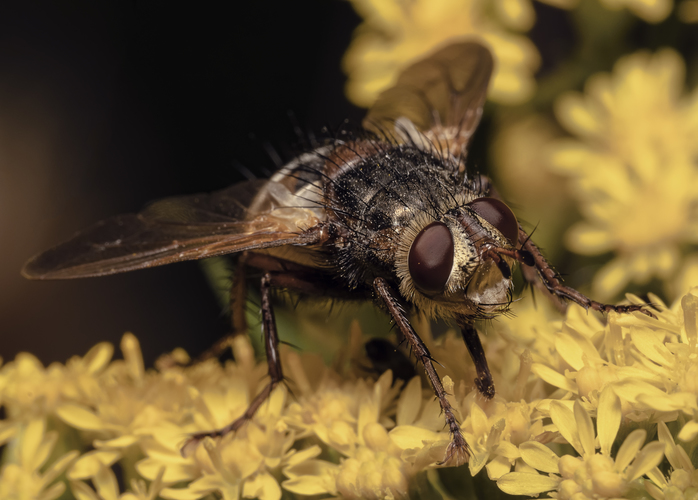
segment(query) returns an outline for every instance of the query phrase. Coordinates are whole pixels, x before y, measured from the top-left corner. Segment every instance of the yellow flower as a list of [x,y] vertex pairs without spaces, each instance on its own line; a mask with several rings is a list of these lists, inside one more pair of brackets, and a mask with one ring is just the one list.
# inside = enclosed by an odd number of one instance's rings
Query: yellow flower
[[595,255],[613,251],[617,256],[599,271],[592,284],[595,296],[607,299],[616,295],[630,281],[642,284],[654,277],[669,281],[681,261],[681,245],[698,243],[698,143],[695,139],[698,133],[698,91],[681,97],[685,66],[681,58],[674,50],[665,49],[653,55],[643,51],[620,59],[611,74],[597,74],[587,81],[585,94],[571,93],[562,96],[556,103],[556,114],[561,124],[578,138],[558,142],[551,156],[553,167],[557,172],[574,177],[573,188],[586,221],[574,225],[567,234],[567,246],[580,254]]
[[658,23],[664,20],[670,13],[673,7],[673,0],[601,0],[601,3],[610,10],[619,10],[625,7],[639,17],[644,20],[651,23]]
[[[536,20],[534,7],[531,0],[495,0],[493,3],[494,9],[501,20],[506,26],[512,29],[520,31],[527,31],[532,28]],[[577,4],[579,0],[538,0],[542,2],[558,8],[567,9],[573,8]]]
[[646,482],[645,487],[648,493],[656,500],[665,500],[674,499],[679,500],[695,498],[698,487],[698,475],[694,466],[683,447],[677,446],[668,428],[664,422],[658,422],[658,435],[659,441],[665,444],[665,454],[672,468],[667,478],[657,467],[647,473],[652,482]]
[[663,414],[665,420],[676,420],[680,412],[692,419],[684,425],[678,435],[682,441],[693,441],[698,435],[698,288],[694,288],[691,293],[687,294],[675,304],[671,311],[667,311],[656,320],[652,318],[628,317],[618,318],[617,322],[622,330],[621,335],[629,339],[633,346],[632,355],[645,370],[655,376],[660,383],[653,385],[632,383],[632,388],[620,387],[619,389],[635,402]]
[[[575,401],[572,409],[561,401],[555,401],[550,404],[552,421],[565,441],[574,447],[580,457],[565,455],[559,457],[548,448],[537,441],[524,442],[520,447],[523,462],[535,471],[512,472],[500,477],[497,484],[505,493],[519,495],[536,495],[547,491],[556,490],[551,496],[561,499],[583,500],[588,499],[623,498],[634,487],[639,487],[638,479],[657,466],[663,458],[664,443],[654,441],[642,448],[647,432],[643,429],[638,429],[630,433],[617,451],[615,459],[610,455],[621,421],[620,402],[611,390],[607,390],[602,395],[597,414],[597,436],[591,417],[579,401]],[[596,453],[596,439],[602,452]],[[547,473],[546,477],[535,470]]]
[[183,387],[183,380],[178,381],[153,372],[145,372],[141,351],[137,339],[131,334],[125,334],[120,345],[125,359],[115,361],[108,367],[105,374],[97,380],[100,390],[92,394],[89,400],[77,401],[67,401],[56,408],[56,414],[67,424],[77,429],[95,434],[100,439],[95,439],[92,444],[99,449],[107,451],[110,457],[115,450],[123,450],[137,443],[151,426],[172,413],[185,417],[186,413],[178,410],[189,404],[190,395]]
[[294,353],[288,353],[285,365],[289,378],[293,380],[298,400],[289,405],[286,420],[290,426],[299,430],[301,436],[316,435],[321,441],[349,456],[355,447],[362,442],[363,428],[368,422],[379,422],[386,426],[392,426],[392,421],[386,418],[385,414],[399,393],[400,384],[392,385],[392,373],[386,372],[375,383],[361,379],[350,381],[342,380],[337,373],[326,367],[318,356],[310,355],[299,356]]
[[678,18],[684,22],[689,23],[694,23],[698,22],[698,0],[685,0],[679,4],[678,9]]
[[[520,443],[541,436],[546,430],[542,423],[543,415],[535,411],[535,403],[530,404],[523,400],[526,393],[540,394],[540,387],[529,383],[531,360],[530,352],[517,345],[520,355],[513,354],[509,344],[492,333],[483,339],[483,345],[486,351],[498,393],[492,401],[484,400],[474,387],[473,380],[472,364],[462,361],[468,357],[467,349],[462,340],[451,332],[434,344],[428,329],[421,325],[420,331],[433,356],[442,366],[443,382],[456,416],[462,421],[461,430],[471,449],[471,458],[468,465],[471,475],[475,476],[485,466],[489,478],[494,479],[509,471],[520,455],[517,448]],[[441,463],[450,437],[444,429],[440,408],[430,392],[422,388],[420,379],[414,378],[405,388],[399,398],[396,417],[396,427],[390,431],[390,436],[397,445],[405,451],[401,457],[411,463],[412,474]]]
[[282,386],[276,388],[250,421],[246,423],[237,431],[215,440],[208,438],[182,455],[182,446],[190,434],[218,429],[230,423],[243,414],[251,400],[266,382],[263,376],[267,365],[263,363],[255,363],[249,340],[243,336],[234,339],[233,348],[236,363],[228,363],[225,370],[212,370],[195,366],[182,371],[191,384],[185,391],[190,394],[192,407],[183,413],[189,417],[183,419],[170,414],[160,422],[154,422],[147,430],[147,435],[138,443],[146,458],[136,463],[136,471],[146,479],[154,480],[164,467],[162,481],[167,484],[188,483],[185,487],[165,487],[160,493],[160,497],[175,499],[199,499],[215,491],[227,499],[236,499],[241,496],[274,500],[282,497],[279,482],[271,472],[292,463],[297,463],[314,457],[322,451],[316,446],[311,447],[301,456],[291,448],[296,439],[295,433],[284,421],[283,414],[286,410],[287,390]]
[[11,452],[7,453],[11,457],[3,457],[5,463],[0,471],[0,498],[7,499],[12,498],[23,499],[52,500],[61,496],[65,490],[65,482],[54,482],[77,456],[78,451],[72,451],[65,454],[51,463],[47,464],[59,437],[57,432],[53,431],[47,433],[44,418],[30,420],[27,424],[22,425],[15,442],[10,444]]
[[351,451],[348,457],[340,460],[339,465],[319,460],[290,466],[283,471],[290,478],[282,484],[285,490],[302,495],[337,494],[346,499],[381,498],[407,498],[409,478],[409,464],[401,459],[402,451],[393,441],[384,427],[376,422],[371,422],[364,426],[360,441]]
[[290,478],[282,484],[284,489],[301,495],[340,494],[344,498],[385,498],[406,496],[411,472],[408,462],[402,460],[402,451],[385,429],[394,426],[393,421],[385,415],[393,409],[401,384],[393,384],[392,372],[387,371],[374,383],[361,379],[342,382],[334,372],[315,363],[301,363],[301,356],[289,355],[286,366],[299,391],[298,401],[289,406],[287,421],[292,427],[300,429],[302,435],[313,435],[345,457],[338,464],[317,460],[292,465],[284,469],[284,474]]
[[561,235],[567,227],[569,222],[567,218],[573,207],[570,195],[566,188],[565,178],[541,166],[546,164],[546,149],[552,141],[560,137],[561,132],[551,119],[541,114],[527,115],[521,118],[514,118],[501,114],[497,122],[497,132],[489,148],[494,168],[494,180],[499,191],[510,206],[515,207],[518,220],[536,227],[534,239],[537,245],[546,250],[546,256],[552,263],[556,261],[556,251],[562,246]]
[[100,392],[96,379],[106,368],[113,354],[113,346],[105,342],[96,345],[82,358],[75,356],[64,365],[56,362],[45,368],[35,356],[29,353],[19,353],[15,360],[4,365],[0,371],[0,385],[1,399],[7,408],[9,421],[18,421],[47,416],[66,401],[85,403]]
[[520,35],[508,33],[485,14],[487,3],[483,0],[352,0],[353,7],[364,19],[364,23],[356,30],[355,37],[345,55],[343,66],[349,78],[346,89],[349,99],[359,106],[368,107],[374,102],[378,94],[392,85],[402,69],[429,53],[454,41],[476,38],[484,39],[491,48],[497,61],[490,90],[490,99],[505,103],[520,103],[530,98],[536,88],[533,75],[539,64],[539,54],[531,41]]
[[[610,314],[608,322],[605,326],[597,319],[579,306],[571,305],[568,311],[567,319],[556,333],[554,343],[556,354],[548,360],[543,359],[533,364],[531,369],[534,374],[552,386],[560,389],[550,397],[583,397],[593,406],[598,405],[598,395],[609,386],[621,399],[624,415],[634,411],[645,412],[649,406],[636,396],[646,390],[656,395],[664,381],[655,371],[648,369],[646,365],[634,362],[635,347],[630,337],[622,327],[629,321],[641,322],[648,317],[639,313],[635,315],[624,315]],[[664,317],[669,314],[665,306],[655,297],[651,297],[652,301],[660,309],[657,316]],[[537,409],[544,410],[540,403]]]
[[143,480],[131,480],[131,491],[124,493],[120,493],[118,482],[115,474],[109,466],[102,465],[97,473],[91,478],[94,489],[89,485],[82,481],[71,481],[70,484],[74,497],[80,500],[155,500],[158,496],[162,488],[162,476],[164,472],[164,467],[158,476],[147,486]]

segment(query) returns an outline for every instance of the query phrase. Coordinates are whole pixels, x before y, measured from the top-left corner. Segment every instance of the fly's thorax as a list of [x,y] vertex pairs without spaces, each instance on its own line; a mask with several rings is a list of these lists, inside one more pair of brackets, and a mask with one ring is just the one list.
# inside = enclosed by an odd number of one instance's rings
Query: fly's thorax
[[379,276],[397,285],[395,274],[395,258],[402,235],[414,222],[415,217],[436,219],[453,207],[471,200],[475,196],[469,196],[467,187],[457,184],[438,154],[407,145],[372,142],[367,145],[354,144],[336,149],[328,160],[328,167],[325,173],[325,205],[330,223],[336,226],[341,237],[336,240],[335,265],[350,288],[365,286],[371,288],[374,279]]
[[[512,285],[511,275],[506,276],[493,259],[500,257],[491,253],[493,248],[513,249],[512,242],[496,227],[470,208],[472,201],[449,211],[438,219],[424,215],[416,217],[401,235],[396,256],[395,271],[399,279],[400,293],[418,308],[431,316],[453,317],[457,315],[475,318],[489,317],[506,309],[510,301],[509,296]],[[515,263],[512,258],[501,256],[510,269]]]

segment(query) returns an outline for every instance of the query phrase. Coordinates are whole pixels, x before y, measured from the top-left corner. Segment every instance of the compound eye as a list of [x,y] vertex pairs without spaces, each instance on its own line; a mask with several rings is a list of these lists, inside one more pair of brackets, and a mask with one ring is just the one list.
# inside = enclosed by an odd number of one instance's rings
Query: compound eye
[[518,223],[516,217],[509,207],[501,201],[494,198],[484,197],[475,200],[468,205],[473,211],[503,234],[513,246],[516,246],[518,239]]
[[408,269],[414,283],[421,291],[429,293],[437,293],[443,291],[451,272],[454,259],[454,244],[451,232],[443,222],[433,222],[425,227],[417,236],[411,246],[408,257]]

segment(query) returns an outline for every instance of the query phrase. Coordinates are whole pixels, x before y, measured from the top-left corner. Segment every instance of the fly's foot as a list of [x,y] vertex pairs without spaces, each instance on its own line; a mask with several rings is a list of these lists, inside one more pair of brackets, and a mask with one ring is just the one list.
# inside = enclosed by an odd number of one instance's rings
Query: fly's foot
[[495,388],[492,382],[491,378],[475,378],[474,382],[479,393],[483,395],[487,400],[491,400],[495,395]]
[[604,313],[611,311],[613,311],[621,314],[625,314],[637,311],[650,317],[657,319],[657,316],[650,311],[649,308],[650,305],[646,304],[617,305],[603,304],[599,304],[599,306],[597,309]]
[[199,444],[207,438],[215,438],[224,436],[239,429],[246,422],[251,419],[251,416],[244,415],[230,424],[220,429],[212,431],[197,433],[189,436],[179,451],[184,458],[192,456]]
[[444,465],[459,466],[468,462],[471,456],[471,450],[465,439],[459,429],[452,433],[452,438],[446,450],[445,459],[438,465]]

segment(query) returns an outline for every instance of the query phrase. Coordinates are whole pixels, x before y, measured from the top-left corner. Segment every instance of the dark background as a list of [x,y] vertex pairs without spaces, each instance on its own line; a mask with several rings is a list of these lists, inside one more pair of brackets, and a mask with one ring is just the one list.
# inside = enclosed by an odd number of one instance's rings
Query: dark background
[[227,322],[197,263],[185,263],[97,279],[45,282],[25,281],[18,272],[29,257],[71,236],[75,231],[113,214],[138,211],[148,201],[167,196],[220,189],[243,178],[236,162],[255,172],[274,168],[263,144],[269,143],[284,156],[298,146],[289,111],[303,128],[317,133],[324,125],[338,126],[346,117],[358,123],[364,112],[350,105],[343,96],[344,77],[339,64],[359,19],[347,2],[321,0],[288,2],[251,2],[191,8],[176,3],[130,2],[0,2],[0,301],[0,356],[8,362],[20,351],[31,351],[45,363],[83,354],[95,343],[105,340],[117,343],[125,331],[133,331],[141,341],[147,364],[160,354],[179,345],[194,353],[204,349],[227,330]]

